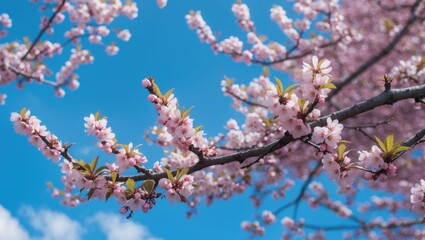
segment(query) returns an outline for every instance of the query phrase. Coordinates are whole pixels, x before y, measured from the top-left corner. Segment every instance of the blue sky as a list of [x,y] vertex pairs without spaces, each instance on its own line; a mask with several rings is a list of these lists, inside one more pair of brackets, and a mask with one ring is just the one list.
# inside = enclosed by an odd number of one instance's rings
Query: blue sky
[[[103,239],[115,229],[128,229],[141,239],[235,239],[245,239],[249,236],[239,228],[242,220],[254,220],[254,215],[265,209],[273,210],[292,199],[296,191],[281,202],[262,207],[258,210],[254,209],[246,194],[226,201],[217,201],[210,207],[200,207],[199,214],[188,221],[185,216],[186,206],[179,204],[169,205],[168,200],[161,200],[149,214],[136,213],[131,220],[126,220],[124,216],[118,215],[119,206],[112,201],[108,203],[93,201],[70,209],[61,205],[57,199],[52,199],[45,183],[52,182],[60,186],[60,170],[55,164],[43,158],[42,154],[28,143],[26,137],[15,134],[9,118],[11,112],[27,107],[54,133],[64,142],[76,143],[71,152],[75,156],[89,160],[100,153],[93,144],[95,139],[84,134],[83,117],[98,111],[107,116],[110,125],[120,141],[142,144],[141,150],[152,163],[161,158],[162,152],[146,143],[143,138],[145,130],[156,122],[154,107],[145,99],[147,95],[140,83],[145,76],[153,76],[162,89],[174,88],[181,106],[195,106],[191,113],[196,125],[203,125],[208,137],[224,131],[223,127],[229,118],[241,119],[241,115],[232,110],[230,98],[222,97],[220,82],[224,75],[235,78],[239,83],[247,83],[262,72],[261,66],[247,66],[241,63],[235,63],[226,56],[215,56],[208,45],[200,43],[196,34],[187,27],[184,17],[190,10],[201,10],[206,21],[223,36],[238,35],[243,39],[245,34],[238,28],[230,8],[233,2],[224,0],[204,1],[185,1],[171,0],[165,9],[159,10],[154,0],[137,1],[139,8],[139,17],[133,21],[123,18],[113,23],[121,28],[128,28],[133,33],[130,42],[117,41],[120,51],[116,57],[108,57],[102,47],[93,46],[90,50],[96,58],[94,64],[80,67],[77,72],[80,76],[81,87],[75,92],[68,91],[64,99],[56,99],[51,87],[34,84],[26,85],[23,90],[17,91],[14,84],[0,88],[0,92],[8,94],[7,104],[0,107],[0,160],[2,164],[3,189],[0,195],[0,217],[8,220],[8,226],[20,225],[24,232],[36,239],[55,239],[53,223],[60,223],[67,226],[71,239]],[[38,31],[39,17],[37,6],[24,0],[9,1],[0,0],[0,13],[8,12],[13,20],[13,26],[8,37],[1,42],[28,36],[32,40]],[[269,11],[272,6],[283,2],[266,0],[246,0],[258,30],[276,40],[284,40],[283,35],[269,17]],[[279,239],[284,228],[277,223],[267,229],[267,239]],[[300,215],[316,218],[329,216],[300,207]],[[49,64],[56,71],[69,55],[65,54]],[[286,80],[285,75],[272,71],[273,75]],[[116,228],[108,228],[101,219],[109,223]],[[285,214],[277,216],[279,221]],[[0,227],[0,240],[2,235]]]

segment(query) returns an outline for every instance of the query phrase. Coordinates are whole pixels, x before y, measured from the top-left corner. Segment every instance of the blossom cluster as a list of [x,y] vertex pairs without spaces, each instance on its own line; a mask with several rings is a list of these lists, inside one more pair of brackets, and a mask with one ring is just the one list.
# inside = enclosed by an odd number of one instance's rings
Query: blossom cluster
[[[68,1],[60,0],[31,1],[40,5],[39,9],[43,15],[40,20],[40,34],[32,43],[26,36],[23,40],[16,40],[0,44],[0,86],[17,80],[18,88],[22,88],[24,83],[35,81],[53,86],[56,96],[63,97],[65,93],[63,87],[67,85],[72,90],[79,87],[78,76],[75,72],[79,65],[93,63],[94,57],[87,50],[83,50],[84,38],[88,38],[89,42],[104,47],[107,54],[112,56],[118,54],[119,48],[115,42],[107,42],[110,32],[116,32],[117,38],[123,41],[129,41],[131,34],[128,29],[115,28],[112,24],[114,20],[122,16],[132,19],[138,17],[138,8],[136,2],[119,0],[109,1],[74,0]],[[69,60],[65,62],[58,72],[54,74],[56,81],[46,80],[47,76],[53,72],[45,62],[46,58],[51,58],[62,53],[68,44],[78,45],[70,51]],[[7,13],[2,13],[0,17],[0,37],[6,37],[8,28],[12,27],[12,21]],[[56,29],[64,30],[64,39],[57,42],[46,40],[44,35],[54,33]],[[72,23],[68,29],[59,27],[65,23],[66,18]],[[157,2],[160,8],[166,7],[167,1],[158,0]],[[4,104],[6,95],[1,95],[0,104]]]
[[416,183],[411,189],[411,193],[410,200],[413,205],[412,208],[413,211],[425,217],[425,180],[421,179],[420,182],[420,184]]
[[[270,16],[272,20],[276,22],[288,38],[294,45],[291,49],[279,43],[271,40],[267,41],[267,37],[257,34],[251,16],[249,8],[247,4],[238,1],[232,5],[231,9],[237,20],[239,27],[243,30],[247,32],[247,42],[253,46],[244,48],[244,43],[235,36],[231,36],[220,42],[217,42],[216,37],[211,34],[212,30],[205,22],[202,17],[200,12],[191,11],[186,17],[188,24],[191,29],[195,29],[201,41],[210,44],[215,53],[224,53],[230,56],[236,61],[244,61],[248,64],[254,63],[267,63],[279,70],[286,70],[290,69],[291,63],[286,63],[290,58],[296,48],[300,53],[308,52],[323,45],[328,44],[333,41],[339,42],[342,38],[347,44],[350,40],[350,33],[344,21],[344,17],[341,13],[339,4],[337,0],[327,1],[322,0],[318,1],[297,1],[293,7],[296,13],[303,15],[303,18],[295,20],[289,17],[282,6],[275,5],[270,10]],[[307,32],[312,31],[311,27],[312,22],[316,22],[316,29],[322,31],[331,33],[332,39],[328,39],[321,35],[309,39],[304,36]],[[319,17],[323,14],[323,18]]]
[[30,115],[31,111],[24,109],[19,113],[13,112],[10,119],[13,122],[15,131],[20,134],[28,136],[29,142],[35,146],[44,154],[46,158],[53,160],[54,162],[58,162],[61,157],[61,152],[63,151],[63,147],[62,142],[58,139],[56,135],[47,130],[46,126],[42,125],[40,120],[36,117]]
[[12,20],[7,13],[2,13],[0,16],[0,38],[3,37],[5,37],[7,34],[7,30],[4,28],[8,28],[12,27]]
[[143,86],[149,90],[150,94],[147,99],[154,104],[159,116],[158,122],[162,125],[166,127],[167,132],[173,136],[172,142],[182,151],[188,151],[191,146],[198,149],[206,155],[213,155],[214,151],[210,148],[208,140],[204,136],[204,132],[198,126],[197,128],[193,127],[193,120],[189,116],[190,109],[186,110],[178,108],[178,102],[171,90],[164,95],[163,96],[152,78],[145,78],[142,82]]
[[193,176],[184,174],[184,175],[169,179],[164,178],[160,180],[159,185],[162,188],[166,191],[166,195],[165,195],[170,201],[172,204],[174,201],[179,202],[186,202],[186,198],[193,194],[192,193],[194,189],[193,182],[194,184],[194,178]]

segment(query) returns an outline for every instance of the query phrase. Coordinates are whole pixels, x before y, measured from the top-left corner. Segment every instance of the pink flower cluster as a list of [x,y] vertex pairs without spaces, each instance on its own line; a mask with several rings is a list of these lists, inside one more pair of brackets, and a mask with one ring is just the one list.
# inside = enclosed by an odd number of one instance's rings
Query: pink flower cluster
[[313,133],[312,137],[312,141],[320,145],[320,150],[322,151],[326,151],[333,152],[333,150],[337,147],[337,143],[341,140],[341,133],[343,128],[343,124],[339,124],[338,120],[332,120],[331,118],[327,118],[327,126],[323,127],[315,127]]
[[243,221],[241,224],[242,229],[246,231],[251,233],[251,236],[262,236],[265,234],[265,230],[258,221],[254,221],[253,223],[247,221]]
[[416,183],[411,189],[411,191],[410,202],[413,204],[412,209],[415,212],[421,215],[421,216],[425,216],[425,180],[421,179],[420,182],[420,184]]
[[370,151],[358,151],[359,156],[359,160],[363,166],[372,170],[372,172],[366,172],[364,175],[365,179],[371,180],[372,179],[376,180],[377,179],[382,182],[386,180],[388,176],[392,177],[396,176],[396,167],[394,164],[386,162],[383,158],[383,153],[381,149],[375,145],[373,145]]
[[237,20],[238,23],[241,28],[241,29],[252,32],[253,30],[254,32],[254,24],[252,20],[251,22],[250,15],[250,14],[248,6],[245,4],[240,2],[236,2],[238,3],[233,4],[231,9],[234,15],[236,16]]
[[157,0],[157,5],[160,6],[158,7],[162,9],[163,8],[167,5],[168,0]]
[[84,125],[86,129],[87,135],[95,135],[100,141],[96,143],[98,147],[102,149],[108,154],[114,153],[115,155],[114,171],[121,173],[132,167],[138,166],[143,164],[148,161],[136,147],[135,148],[131,142],[127,145],[118,145],[116,142],[115,135],[112,131],[111,127],[107,127],[107,120],[105,117],[100,119],[99,113],[95,115],[91,114],[83,119],[87,122]]
[[311,102],[316,101],[323,103],[331,89],[336,87],[331,83],[330,74],[332,67],[330,67],[331,62],[327,59],[319,60],[318,56],[313,56],[311,65],[304,62],[303,71],[302,69],[304,80],[299,90],[304,98]]
[[56,79],[58,83],[58,86],[62,86],[68,83],[69,89],[74,90],[78,88],[80,84],[77,79],[78,79],[78,75],[74,74],[73,74],[78,67],[82,64],[90,64],[94,61],[94,57],[92,56],[88,50],[86,50],[72,49],[70,59],[62,66],[60,70],[56,75]]
[[286,10],[285,12],[282,7],[276,5],[271,8],[270,12],[270,16],[278,25],[291,40],[295,41],[300,37],[298,33],[293,27],[293,23],[292,19],[288,18],[286,14]]
[[12,27],[12,20],[7,13],[2,13],[0,16],[0,38],[3,37],[5,37],[7,34],[7,30],[4,28],[8,28]]
[[0,92],[0,105],[4,105],[5,103],[5,99],[6,101],[7,95],[5,94],[1,94]]
[[329,153],[325,154],[322,159],[323,167],[328,174],[329,178],[336,182],[339,186],[339,193],[353,193],[354,189],[353,183],[356,179],[358,175],[358,171],[350,169],[351,165],[352,167],[351,159],[347,156],[348,152],[344,152],[342,155],[336,154],[338,153],[333,154]]
[[101,118],[101,120],[97,113],[97,115],[90,114],[89,117],[85,117],[84,119],[86,122],[84,126],[88,135],[94,135],[101,141],[97,142],[97,146],[102,149],[107,153],[109,154],[113,152],[113,149],[115,145],[115,135],[112,131],[111,127],[107,127],[107,122],[108,122],[106,118]]
[[190,13],[185,16],[186,20],[188,24],[191,29],[196,29],[196,32],[201,42],[205,42],[212,45],[214,51],[217,51],[218,47],[216,43],[216,38],[213,34],[212,30],[211,29],[204,20],[201,15],[200,11],[195,12],[191,11]]
[[288,239],[287,236],[293,235],[298,236],[300,236],[304,234],[304,231],[300,228],[302,227],[304,223],[304,219],[299,219],[297,223],[294,219],[293,219],[289,217],[285,217],[281,220],[281,224],[287,228],[290,232],[291,234],[289,235],[289,233],[284,235],[283,239]]
[[275,222],[276,218],[274,214],[271,212],[266,210],[262,212],[262,219],[265,225],[266,223],[266,225],[273,224]]
[[172,179],[172,180],[164,178],[160,180],[159,185],[162,188],[166,190],[166,194],[165,196],[169,199],[171,203],[175,202],[185,202],[187,197],[191,195],[194,190],[194,186],[193,185],[194,181],[194,177],[190,175],[184,175],[177,179]]
[[13,112],[10,119],[13,123],[16,132],[25,135],[29,137],[29,142],[35,146],[44,154],[46,158],[53,160],[54,162],[58,162],[60,160],[62,148],[63,148],[61,141],[53,134],[47,130],[46,126],[42,125],[40,120],[34,116],[31,116],[29,110],[24,109],[19,113]]
[[191,146],[200,150],[204,155],[213,155],[214,151],[210,148],[208,140],[203,136],[204,132],[198,128],[193,128],[193,120],[189,116],[190,109],[185,111],[184,109],[180,110],[177,105],[177,98],[170,92],[164,96],[155,90],[154,89],[155,85],[157,87],[152,78],[145,78],[142,82],[143,86],[148,89],[151,94],[148,96],[148,100],[154,104],[159,116],[158,122],[166,127],[167,132],[173,136],[172,142],[182,151],[188,151]]

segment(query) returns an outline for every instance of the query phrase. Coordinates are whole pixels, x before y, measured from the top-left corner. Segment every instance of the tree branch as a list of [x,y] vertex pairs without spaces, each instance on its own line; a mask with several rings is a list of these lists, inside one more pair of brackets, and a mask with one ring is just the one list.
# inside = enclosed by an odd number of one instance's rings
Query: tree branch
[[[406,99],[425,98],[425,84],[417,86],[398,89],[393,89],[382,93],[374,97],[341,110],[320,118],[310,123],[309,124],[312,130],[317,126],[325,126],[327,117],[341,122],[347,119],[381,106],[394,103]],[[261,147],[249,149],[249,150],[239,152],[225,156],[206,158],[204,162],[199,162],[189,168],[188,174],[216,165],[222,165],[233,162],[238,162],[242,163],[247,159],[253,157],[258,157],[269,153],[270,149],[277,150],[287,145],[295,140],[289,133],[281,138]],[[166,173],[157,173],[150,176],[143,175],[121,176],[117,179],[120,181],[126,181],[129,177],[136,181],[151,180],[158,180],[162,178],[167,178]]]
[[62,9],[64,6],[66,2],[66,0],[62,0],[61,4],[58,6],[52,15],[49,19],[46,25],[44,26],[35,39],[32,43],[30,47],[23,57],[20,59],[23,61],[25,60],[32,50],[37,44],[41,38],[44,34],[47,29],[50,28],[51,25],[53,21],[57,15]]

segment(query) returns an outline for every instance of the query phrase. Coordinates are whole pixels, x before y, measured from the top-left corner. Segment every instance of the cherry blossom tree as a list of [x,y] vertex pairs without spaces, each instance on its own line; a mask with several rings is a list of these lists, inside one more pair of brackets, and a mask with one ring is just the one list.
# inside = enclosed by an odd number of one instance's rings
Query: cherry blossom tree
[[[207,140],[201,126],[195,125],[190,115],[191,109],[181,108],[172,89],[165,91],[160,90],[161,81],[149,76],[142,80],[149,101],[157,112],[156,125],[150,128],[147,138],[164,150],[164,156],[160,161],[150,160],[132,143],[121,142],[108,124],[107,118],[98,112],[84,118],[86,133],[97,139],[96,145],[108,155],[108,159],[77,160],[72,154],[72,145],[61,140],[44,126],[38,118],[25,108],[11,115],[16,132],[28,136],[30,142],[48,158],[59,165],[63,174],[63,189],[51,186],[53,197],[61,197],[63,204],[71,206],[94,199],[107,200],[115,197],[122,206],[120,212],[130,217],[136,213],[150,211],[157,203],[178,202],[188,205],[188,216],[196,214],[198,205],[202,202],[209,204],[218,199],[227,199],[244,192],[250,192],[255,207],[261,209],[262,214],[242,222],[240,226],[252,236],[265,235],[268,227],[279,220],[286,228],[282,238],[325,239],[327,232],[340,231],[345,238],[392,239],[423,239],[425,235],[422,225],[425,215],[424,145],[425,127],[423,107],[425,100],[425,2],[421,0],[359,0],[355,1],[319,0],[296,0],[270,8],[270,20],[278,25],[287,39],[279,44],[260,33],[251,17],[248,5],[239,0],[231,6],[237,23],[247,36],[231,36],[220,40],[198,11],[190,11],[185,17],[189,28],[195,30],[201,42],[210,45],[214,53],[227,55],[235,61],[265,66],[263,73],[244,84],[227,77],[221,81],[222,92],[233,100],[232,106],[245,117],[242,123],[230,118],[226,125],[227,131]],[[109,34],[108,24],[120,14],[133,18],[137,13],[136,3],[115,1],[46,1],[40,6],[43,11],[51,10],[53,14],[42,19],[42,31],[33,42],[14,42],[1,45],[1,83],[17,81],[19,85],[32,80],[53,85],[59,95],[63,95],[62,87],[67,85],[72,89],[79,85],[73,71],[81,64],[92,62],[92,58],[88,51],[77,48],[71,51],[71,58],[56,75],[56,83],[44,79],[48,67],[39,63],[42,58],[52,57],[66,45],[87,37],[91,43],[101,44],[111,56],[119,50],[115,43],[103,44],[102,37]],[[326,209],[342,220],[340,225],[331,225],[298,215],[299,205],[304,202],[313,209],[320,208]],[[53,31],[53,24],[61,23],[65,15],[77,24],[65,34],[67,40],[63,44],[38,41],[45,32]],[[356,201],[356,195],[364,189],[386,192],[386,197],[371,197],[366,203]],[[270,75],[270,68],[289,73],[295,84],[285,87],[281,80]],[[328,191],[321,181],[325,175],[340,188],[337,193]],[[261,204],[267,197],[282,203],[279,209],[269,209]],[[379,210],[389,211],[390,218],[370,218],[367,214]],[[289,199],[285,192],[296,184],[300,184],[300,191],[294,199]],[[3,35],[12,22],[4,13],[1,17]],[[116,37],[127,41],[130,36],[128,30],[119,30]],[[334,200],[336,194],[343,196],[345,201]],[[295,13],[291,18],[287,12],[291,7]],[[164,7],[167,1],[158,1],[159,7]],[[293,210],[291,215],[281,215],[289,209]]]

